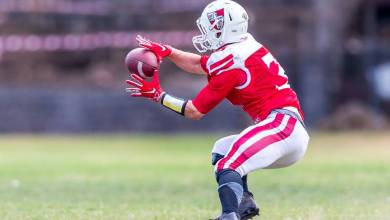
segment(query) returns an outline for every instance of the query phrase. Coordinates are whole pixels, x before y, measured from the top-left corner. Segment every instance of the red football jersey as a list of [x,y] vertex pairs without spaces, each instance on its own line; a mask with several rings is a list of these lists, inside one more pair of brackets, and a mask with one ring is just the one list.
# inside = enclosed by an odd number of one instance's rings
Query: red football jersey
[[242,106],[243,110],[249,114],[254,121],[264,120],[274,109],[287,109],[296,113],[304,118],[297,95],[290,86],[285,71],[269,51],[249,34],[243,42],[228,45],[208,56],[202,56],[201,61],[202,68],[207,72],[209,83],[197,96],[193,101],[194,106],[202,113],[206,114],[226,97],[233,105]]

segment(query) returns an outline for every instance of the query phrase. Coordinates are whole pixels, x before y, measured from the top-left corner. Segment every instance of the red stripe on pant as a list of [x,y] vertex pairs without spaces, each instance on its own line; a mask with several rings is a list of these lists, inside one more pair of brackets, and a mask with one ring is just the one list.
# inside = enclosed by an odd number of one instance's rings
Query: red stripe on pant
[[234,170],[238,168],[240,166],[246,161],[254,155],[266,148],[266,147],[283,140],[287,138],[291,135],[294,130],[295,125],[297,121],[297,119],[290,117],[286,126],[285,129],[275,134],[268,136],[265,137],[261,139],[254,144],[243,152],[229,167],[229,169],[233,169]]
[[257,127],[256,127],[249,131],[241,137],[233,144],[232,148],[224,158],[220,160],[218,164],[217,165],[217,171],[218,171],[222,170],[225,164],[237,151],[241,145],[260,132],[278,127],[281,123],[285,115],[281,114],[276,114],[276,115],[273,121],[267,124]]

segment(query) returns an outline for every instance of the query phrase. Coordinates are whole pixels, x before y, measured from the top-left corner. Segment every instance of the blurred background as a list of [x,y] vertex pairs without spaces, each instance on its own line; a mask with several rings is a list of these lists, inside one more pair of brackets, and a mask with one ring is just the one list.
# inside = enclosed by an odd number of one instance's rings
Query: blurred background
[[[124,64],[125,54],[137,46],[135,39],[137,34],[186,50],[195,52],[191,40],[198,32],[195,22],[210,0],[0,0],[0,220],[49,220],[58,219],[87,220],[184,220],[201,220],[217,216],[220,210],[213,169],[210,163],[210,150],[215,141],[226,135],[237,133],[252,123],[242,110],[225,102],[203,119],[194,123],[148,100],[131,98],[125,93],[127,70]],[[236,0],[246,8],[250,16],[250,32],[274,54],[285,68],[293,86],[299,95],[311,133],[310,147],[303,161],[293,167],[277,170],[264,170],[250,174],[249,181],[251,188],[262,208],[262,219],[283,220],[390,220],[390,122],[390,0]],[[167,61],[162,64],[160,73],[162,86],[170,93],[179,97],[193,98],[207,82],[205,77],[186,74]]]
[[[165,109],[148,101],[129,98],[124,91],[126,86],[124,81],[128,76],[123,60],[127,52],[137,46],[134,36],[141,34],[153,40],[169,44],[184,50],[194,51],[191,40],[198,32],[195,22],[210,0],[11,0],[0,0],[0,133],[56,133],[153,132],[223,131],[240,130],[251,122],[239,109],[225,102],[199,123],[188,121]],[[239,2],[247,9],[250,16],[250,32],[273,52],[287,71],[293,86],[299,95],[306,115],[307,124],[314,129],[337,130],[362,129],[387,129],[390,115],[390,0],[244,0]],[[206,83],[204,78],[183,73],[168,61],[163,63],[160,75],[163,87],[172,94],[180,97],[193,98]]]

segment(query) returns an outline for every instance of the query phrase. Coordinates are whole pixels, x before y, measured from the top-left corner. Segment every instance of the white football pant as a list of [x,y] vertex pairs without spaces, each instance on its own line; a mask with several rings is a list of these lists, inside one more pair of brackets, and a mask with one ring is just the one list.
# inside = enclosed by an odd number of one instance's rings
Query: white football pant
[[289,115],[276,112],[273,112],[264,120],[246,129],[239,134],[222,138],[215,143],[212,153],[216,153],[225,156],[215,164],[215,171],[219,171],[225,169],[233,169],[243,176],[257,169],[270,169],[287,167],[299,161],[305,155],[309,140],[309,136],[305,128],[299,120]]

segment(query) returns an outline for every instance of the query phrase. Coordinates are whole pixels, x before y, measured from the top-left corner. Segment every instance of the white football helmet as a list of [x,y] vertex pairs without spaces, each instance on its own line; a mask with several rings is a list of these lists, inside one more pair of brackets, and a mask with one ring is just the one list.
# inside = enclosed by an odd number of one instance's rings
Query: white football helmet
[[208,5],[204,10],[201,16],[197,21],[197,24],[202,34],[193,38],[193,43],[196,49],[201,53],[211,50],[216,50],[227,44],[239,42],[244,38],[248,31],[248,22],[249,18],[247,12],[242,6],[235,2],[230,0],[216,0]]

